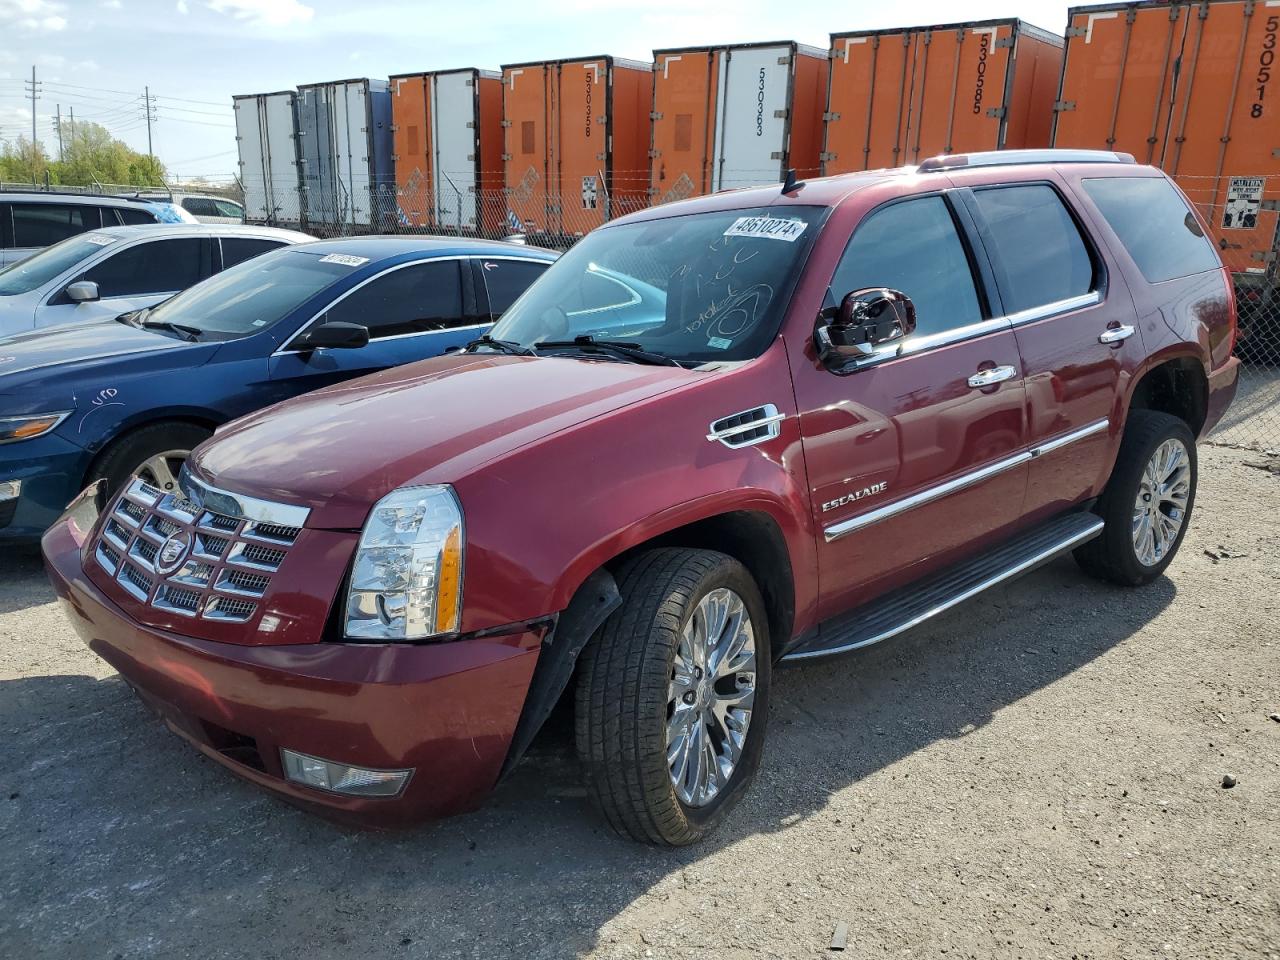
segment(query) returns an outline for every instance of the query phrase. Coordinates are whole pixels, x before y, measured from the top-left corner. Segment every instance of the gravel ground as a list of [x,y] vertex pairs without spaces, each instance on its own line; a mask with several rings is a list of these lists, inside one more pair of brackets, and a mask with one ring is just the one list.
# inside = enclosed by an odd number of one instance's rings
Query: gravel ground
[[[32,553],[0,557],[0,837],[0,954],[13,958],[646,957],[1280,957],[1280,724],[1267,716],[1280,710],[1280,476],[1249,466],[1259,454],[1206,446],[1194,526],[1167,577],[1140,591],[1115,590],[1086,579],[1065,559],[906,636],[846,659],[779,671],[764,767],[752,793],[713,840],[692,849],[662,853],[615,838],[587,806],[563,728],[544,736],[530,761],[476,814],[399,835],[346,832],[269,798],[194,753],[152,719],[116,676],[73,638]],[[841,955],[827,950],[837,921],[848,924],[849,948]]]

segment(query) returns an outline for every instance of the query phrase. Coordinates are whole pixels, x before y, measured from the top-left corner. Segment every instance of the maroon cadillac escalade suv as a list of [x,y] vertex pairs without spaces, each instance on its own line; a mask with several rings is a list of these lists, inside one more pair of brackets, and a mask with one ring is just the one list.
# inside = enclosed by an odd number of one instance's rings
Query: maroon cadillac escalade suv
[[731,192],[645,210],[595,230],[548,270],[486,336],[462,351],[292,399],[225,427],[193,453],[177,491],[135,481],[110,502],[90,488],[43,539],[48,568],[74,627],[180,735],[231,770],[293,801],[359,822],[391,825],[473,808],[521,756],[557,700],[572,695],[582,768],[605,818],[622,833],[653,844],[686,845],[710,831],[747,789],[762,756],[773,665],[845,652],[891,637],[987,588],[1070,551],[1088,573],[1136,587],[1161,575],[1184,537],[1196,490],[1196,441],[1220,419],[1237,386],[1233,288],[1200,219],[1165,175],[1112,152],[1015,152],[938,157],[918,166]]

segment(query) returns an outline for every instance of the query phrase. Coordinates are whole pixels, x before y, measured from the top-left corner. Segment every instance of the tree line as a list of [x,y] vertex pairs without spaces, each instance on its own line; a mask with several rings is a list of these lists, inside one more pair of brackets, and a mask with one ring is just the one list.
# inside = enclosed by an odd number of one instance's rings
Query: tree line
[[17,141],[0,143],[0,182],[33,183],[52,186],[92,186],[96,184],[120,184],[144,187],[164,187],[165,169],[159,161],[138,152],[112,136],[104,126],[90,122],[79,122],[63,133],[59,158],[51,156],[44,142],[19,137]]

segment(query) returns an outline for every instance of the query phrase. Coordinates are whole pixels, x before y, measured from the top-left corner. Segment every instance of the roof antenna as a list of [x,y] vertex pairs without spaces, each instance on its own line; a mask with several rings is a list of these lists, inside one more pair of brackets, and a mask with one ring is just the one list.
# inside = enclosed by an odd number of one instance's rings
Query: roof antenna
[[796,190],[804,184],[796,179],[796,172],[794,168],[787,168],[781,193],[788,194]]

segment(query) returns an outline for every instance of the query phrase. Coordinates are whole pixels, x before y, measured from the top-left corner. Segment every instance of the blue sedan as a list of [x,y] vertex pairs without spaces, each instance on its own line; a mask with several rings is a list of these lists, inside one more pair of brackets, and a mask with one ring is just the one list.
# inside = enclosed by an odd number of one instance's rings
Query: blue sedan
[[268,253],[214,276],[158,306],[112,320],[0,339],[0,541],[37,539],[81,488],[100,478],[114,488],[136,473],[163,490],[176,489],[177,474],[188,452],[220,424],[273,403],[350,378],[439,354],[475,339],[556,259],[553,252],[507,243],[446,238],[372,237],[316,242]]

